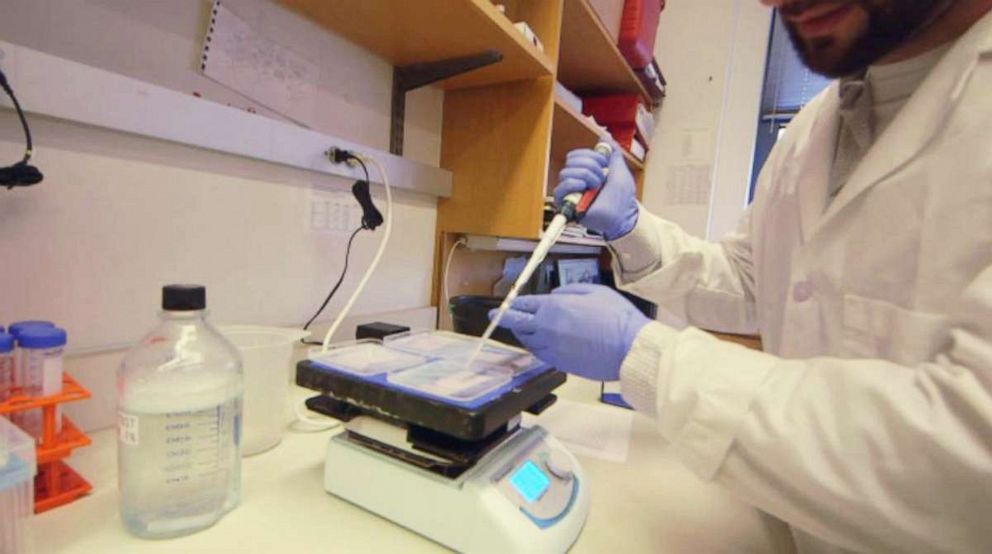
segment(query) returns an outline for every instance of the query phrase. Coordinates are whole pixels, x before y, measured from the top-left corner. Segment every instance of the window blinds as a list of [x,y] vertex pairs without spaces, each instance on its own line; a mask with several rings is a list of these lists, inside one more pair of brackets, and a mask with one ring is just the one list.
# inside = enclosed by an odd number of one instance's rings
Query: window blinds
[[799,57],[777,12],[774,19],[765,77],[765,84],[762,100],[762,115],[765,120],[788,119],[820,92],[830,83],[830,79],[814,73],[805,67]]

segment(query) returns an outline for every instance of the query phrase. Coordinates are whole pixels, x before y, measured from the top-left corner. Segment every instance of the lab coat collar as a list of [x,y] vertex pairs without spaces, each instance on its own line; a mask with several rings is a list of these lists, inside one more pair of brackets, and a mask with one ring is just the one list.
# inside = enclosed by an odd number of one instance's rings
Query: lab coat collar
[[839,102],[835,90],[830,91],[833,102],[824,105],[818,119],[826,119],[825,128],[832,128],[834,134],[821,137],[814,141],[820,151],[817,156],[829,156],[821,167],[818,162],[814,179],[823,181],[823,187],[801,187],[809,190],[802,196],[817,194],[824,198],[818,201],[811,198],[803,198],[803,221],[804,237],[807,241],[863,193],[882,180],[897,171],[928,146],[930,142],[941,133],[947,120],[956,107],[963,91],[979,62],[992,60],[992,11],[972,26],[946,54],[907,102],[900,113],[869,150],[832,203],[818,216],[813,211],[825,201],[826,187],[834,148],[824,147],[835,143]]

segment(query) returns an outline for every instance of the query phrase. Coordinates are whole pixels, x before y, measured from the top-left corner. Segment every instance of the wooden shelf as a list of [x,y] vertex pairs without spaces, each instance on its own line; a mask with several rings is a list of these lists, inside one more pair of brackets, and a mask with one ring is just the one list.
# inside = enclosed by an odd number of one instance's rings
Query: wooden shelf
[[[579,148],[588,148],[595,145],[600,137],[601,131],[583,115],[579,113],[556,96],[554,104],[554,109],[551,148],[551,160],[563,161],[569,151]],[[623,153],[629,167],[636,172],[644,171],[644,163],[637,159],[625,149]]]
[[564,6],[558,70],[558,80],[573,92],[634,92],[640,94],[648,104],[652,103],[647,91],[623,57],[614,41],[587,0],[564,0]]
[[557,241],[556,245],[561,245],[564,247],[572,246],[576,247],[603,248],[607,246],[606,240],[602,238],[598,238],[588,237],[584,238],[563,236]]
[[280,0],[285,4],[334,32],[381,56],[396,66],[477,54],[493,48],[503,54],[503,61],[441,82],[439,86],[447,90],[550,76],[554,71],[554,62],[524,38],[507,17],[498,12],[490,0],[426,0],[406,1],[384,0],[341,1],[329,0]]
[[441,166],[452,172],[453,180],[452,196],[438,201],[438,227],[440,231],[520,238],[537,238],[542,227],[545,184],[549,170],[549,150],[553,112],[553,83],[551,79],[538,79],[485,87],[478,87],[446,92],[444,101],[441,158]]
[[[479,250],[532,253],[539,242],[534,240],[494,237],[471,235],[466,235],[467,242],[466,248],[473,250]],[[563,236],[551,247],[550,254],[566,254],[597,255],[602,247],[606,246],[605,240],[598,238],[587,238],[567,237]]]

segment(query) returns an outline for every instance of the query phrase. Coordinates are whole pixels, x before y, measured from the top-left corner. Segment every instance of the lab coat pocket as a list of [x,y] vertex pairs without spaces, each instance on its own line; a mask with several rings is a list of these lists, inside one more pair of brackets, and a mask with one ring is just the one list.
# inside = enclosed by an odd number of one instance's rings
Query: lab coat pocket
[[909,310],[888,302],[847,294],[844,298],[843,329],[843,354],[848,357],[862,357],[886,359],[904,365],[913,365],[933,359],[938,352],[945,348],[949,340],[946,315]]

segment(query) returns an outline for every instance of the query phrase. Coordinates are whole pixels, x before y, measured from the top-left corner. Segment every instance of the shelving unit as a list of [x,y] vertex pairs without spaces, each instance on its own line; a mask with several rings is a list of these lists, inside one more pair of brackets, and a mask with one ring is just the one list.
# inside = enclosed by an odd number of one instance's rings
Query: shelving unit
[[[599,139],[602,131],[588,120],[586,116],[577,112],[571,107],[555,97],[551,159],[563,159],[568,152],[577,148],[588,147]],[[644,168],[644,163],[637,159],[628,151],[624,149],[623,153],[628,165],[633,172],[641,172]]]
[[[382,0],[347,2],[332,0],[279,0],[284,4],[390,61],[402,77],[413,63],[417,67],[497,51],[502,60],[438,82],[446,90],[443,111],[441,167],[452,173],[451,194],[438,199],[433,299],[438,306],[444,303],[444,260],[460,236],[489,237],[496,246],[538,240],[543,227],[545,197],[549,194],[569,150],[594,146],[602,132],[583,116],[556,98],[554,88],[556,78],[571,91],[605,93],[634,92],[652,102],[587,0],[495,0],[505,8],[501,14],[492,0],[419,0],[413,3]],[[506,257],[521,253],[514,254],[501,250],[460,250],[463,260],[452,271],[453,294],[485,294],[500,275]],[[543,53],[527,41],[512,23],[526,21],[545,47]],[[641,193],[645,166],[627,152],[625,157]],[[562,255],[592,255],[603,250],[601,241],[574,246],[589,252]],[[447,325],[447,312],[442,306],[440,326]]]
[[561,50],[557,75],[558,80],[573,92],[637,92],[650,104],[651,100],[646,90],[625,60],[588,0],[565,0],[562,25]]
[[[531,253],[537,245],[537,241],[495,237],[470,235],[466,237],[467,241],[465,247],[470,250]],[[604,239],[567,237],[562,237],[551,249],[550,254],[599,255],[600,249],[606,246]]]
[[[592,123],[583,115],[578,113],[570,106],[564,103],[556,97],[554,103],[553,132],[551,146],[551,159],[555,167],[561,167],[568,152],[577,148],[586,148],[595,143],[601,137],[601,130]],[[635,178],[638,199],[643,198],[643,179],[644,163],[637,159],[628,150],[623,150],[624,157]],[[553,183],[553,174],[549,178]]]
[[553,81],[549,78],[493,86],[449,91],[445,95],[442,134],[441,165],[452,172],[452,195],[438,201],[438,231],[519,238],[536,238],[542,229],[544,200],[550,167],[549,155],[550,151],[553,104],[552,93]]
[[396,66],[474,55],[487,50],[498,50],[503,56],[502,62],[439,83],[440,87],[448,90],[551,76],[555,70],[554,60],[531,44],[512,26],[512,22],[497,10],[490,0],[418,0],[414,1],[366,0],[351,2],[319,0],[280,0],[285,4],[340,35],[378,54]]

